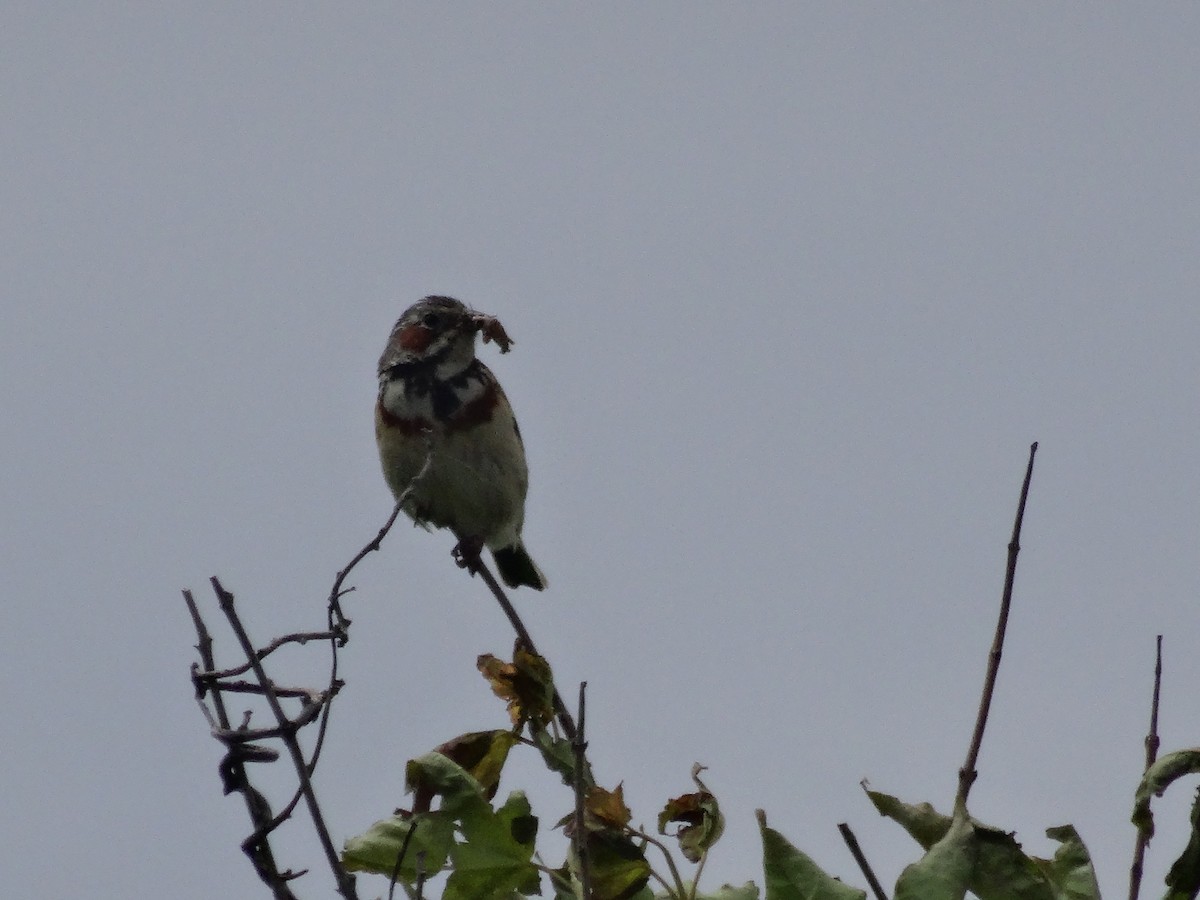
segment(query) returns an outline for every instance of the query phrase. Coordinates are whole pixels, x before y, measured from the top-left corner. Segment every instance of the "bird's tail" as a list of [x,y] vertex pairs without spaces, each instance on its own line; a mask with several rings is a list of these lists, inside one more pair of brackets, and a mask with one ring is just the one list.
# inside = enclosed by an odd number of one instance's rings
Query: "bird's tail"
[[529,555],[521,542],[510,546],[494,550],[493,555],[500,575],[505,584],[510,587],[528,586],[538,590],[544,590],[548,585],[547,579]]

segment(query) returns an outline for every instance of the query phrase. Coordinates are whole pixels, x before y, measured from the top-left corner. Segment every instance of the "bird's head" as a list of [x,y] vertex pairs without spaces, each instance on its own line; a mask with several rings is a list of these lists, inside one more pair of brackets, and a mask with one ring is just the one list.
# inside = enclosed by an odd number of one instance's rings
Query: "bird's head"
[[480,317],[460,301],[444,296],[429,296],[412,305],[404,312],[395,325],[379,362],[378,370],[381,375],[395,369],[424,368],[433,369],[440,377],[449,377],[465,369],[475,357],[475,335],[480,329]]

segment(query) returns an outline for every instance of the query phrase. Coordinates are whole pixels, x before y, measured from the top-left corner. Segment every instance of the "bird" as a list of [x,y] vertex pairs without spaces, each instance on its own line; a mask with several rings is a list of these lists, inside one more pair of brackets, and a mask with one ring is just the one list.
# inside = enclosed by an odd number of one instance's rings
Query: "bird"
[[512,342],[495,318],[476,312],[455,298],[431,294],[406,309],[393,328],[378,364],[379,391],[375,411],[375,430],[384,479],[405,513],[425,529],[447,528],[458,538],[454,557],[473,573],[483,546],[489,548],[504,584],[544,590],[549,582],[526,550],[522,538],[528,471],[523,442],[513,410],[496,376],[476,355],[476,337],[480,332],[506,352]]

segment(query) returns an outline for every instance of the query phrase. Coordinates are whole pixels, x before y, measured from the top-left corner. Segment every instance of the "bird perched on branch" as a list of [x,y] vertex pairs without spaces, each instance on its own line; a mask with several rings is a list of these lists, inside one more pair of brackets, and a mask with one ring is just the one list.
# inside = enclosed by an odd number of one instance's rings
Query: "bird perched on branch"
[[449,528],[459,540],[454,556],[469,569],[484,545],[491,551],[503,581],[510,587],[525,585],[542,591],[548,582],[526,550],[521,539],[528,474],[521,436],[511,407],[496,377],[475,355],[476,335],[482,333],[485,342],[493,341],[506,353],[512,343],[497,319],[474,312],[457,299],[430,295],[408,308],[395,325],[378,365],[379,393],[376,408],[376,435],[385,480],[407,515],[426,528]]

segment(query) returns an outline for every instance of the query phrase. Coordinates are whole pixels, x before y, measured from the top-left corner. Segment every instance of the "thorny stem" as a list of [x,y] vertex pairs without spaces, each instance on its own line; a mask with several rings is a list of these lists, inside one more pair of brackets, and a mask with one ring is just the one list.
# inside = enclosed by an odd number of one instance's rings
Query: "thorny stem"
[[343,616],[339,600],[345,593],[341,586],[349,574],[369,553],[379,550],[383,539],[388,533],[401,512],[401,505],[416,481],[424,475],[432,457],[427,455],[426,461],[421,470],[405,492],[401,499],[397,501],[390,516],[374,538],[355,555],[345,568],[338,572],[328,597],[329,621],[331,629],[337,625],[343,627],[351,622]]
[[255,676],[264,687],[264,697],[282,731],[281,738],[288,750],[300,781],[300,790],[303,795],[320,842],[337,884],[339,893],[347,900],[356,900],[355,879],[342,865],[327,828],[313,788],[307,764],[295,733],[264,669],[234,607],[234,596],[224,589],[217,578],[213,577],[210,581],[218,597],[219,604],[238,640],[247,659],[251,660]]
[[424,435],[426,453],[421,467],[398,498],[390,516],[374,538],[356,554],[343,570],[338,573],[331,589],[328,600],[331,630],[335,622],[343,627],[351,623],[342,614],[339,601],[344,592],[341,587],[351,571],[370,553],[379,550],[383,540],[393,526],[403,507],[417,487],[426,476],[432,464],[434,451],[432,431],[426,428]]
[[[226,792],[237,791],[242,795],[255,831],[242,845],[261,880],[271,888],[276,900],[297,900],[287,884],[287,878],[278,870],[270,845],[263,837],[273,828],[272,817],[267,801],[249,782],[242,759],[230,745],[221,771],[226,781]],[[212,648],[213,642],[190,590],[183,590],[183,596],[198,636],[197,648],[205,673],[216,669]],[[230,722],[220,687],[211,690],[215,719],[209,710],[199,689],[201,682],[197,679],[197,701],[211,725],[215,724],[223,732],[231,732]],[[197,669],[193,664],[193,679],[197,677]]]
[[975,727],[965,763],[959,772],[959,781],[955,804],[955,816],[965,815],[967,798],[971,787],[978,775],[976,766],[995,686],[1011,604],[1022,523],[1032,476],[1034,460],[1038,445],[1035,441],[1030,448],[1028,464],[1021,492],[1012,535],[1008,548],[1008,559],[999,617],[991,650]]
[[347,592],[341,587],[351,571],[370,553],[379,550],[384,538],[390,531],[404,506],[418,485],[426,476],[432,464],[433,456],[432,434],[428,429],[425,433],[426,454],[421,467],[398,498],[390,515],[373,540],[363,547],[336,576],[327,600],[327,621],[332,636],[330,641],[331,663],[328,697],[319,725],[312,753],[307,765],[309,776],[314,772],[322,750],[331,713],[332,701],[339,687],[338,673],[339,663],[337,650],[348,641],[348,627],[352,622],[344,616],[339,599]]
[[[1159,746],[1158,723],[1160,694],[1162,671],[1162,645],[1163,637],[1160,633],[1156,638],[1156,658],[1149,730],[1145,740],[1145,767],[1144,771],[1148,771],[1155,762]],[[1140,890],[1140,885],[1143,874],[1144,857],[1150,839],[1147,831],[1139,827],[1136,839],[1134,857],[1131,865],[1130,876],[1129,900],[1137,900]]]
[[[322,712],[312,752],[305,769],[310,776],[314,773],[323,748],[331,713],[332,701],[340,686],[338,649],[348,641],[348,628],[352,621],[344,616],[340,606],[340,597],[344,594],[341,585],[355,566],[371,552],[379,549],[382,541],[396,521],[402,506],[398,500],[389,517],[374,539],[361,549],[346,567],[337,574],[327,601],[327,616],[330,632],[330,651],[331,655],[328,699]],[[417,477],[424,474],[429,460],[427,456],[426,464]]]
[[[253,648],[234,608],[234,597],[213,577],[210,582],[246,656],[246,664],[227,670],[217,671],[212,652],[213,643],[190,591],[182,591],[199,638],[197,647],[204,671],[194,664],[191,671],[198,702],[214,733],[229,748],[221,769],[227,793],[234,790],[243,794],[255,831],[241,844],[262,880],[271,887],[277,900],[296,900],[286,883],[304,873],[278,872],[267,836],[288,819],[301,799],[305,799],[341,894],[349,900],[356,897],[354,876],[345,871],[331,841],[311,783],[327,731],[332,702],[341,686],[338,676],[338,649],[347,642],[350,620],[344,616],[340,604],[345,578],[371,551],[378,550],[412,492],[431,467],[433,450],[431,436],[426,434],[426,460],[397,501],[387,521],[375,537],[337,574],[327,602],[328,632],[302,632],[281,636],[262,648]],[[276,686],[266,675],[261,661],[280,647],[293,643],[304,644],[311,640],[330,640],[331,656],[329,687],[323,694]],[[281,812],[273,816],[265,798],[248,782],[243,761],[263,757],[264,749],[248,743],[252,739],[278,737],[286,742],[301,784]],[[249,730],[245,721],[239,729],[231,729],[224,699],[225,692],[262,694],[280,725],[276,729]],[[319,716],[319,727],[310,759],[306,763],[295,732]],[[279,701],[280,697],[298,697],[306,701],[300,715],[289,721]],[[252,669],[259,683],[225,681]],[[203,700],[207,693],[212,694],[215,717]]]
[[[319,632],[300,632],[284,635],[273,640],[270,644],[256,650],[255,657],[261,661],[281,647],[293,643],[302,645],[314,640],[327,640],[338,635],[329,631]],[[249,661],[240,665],[222,670],[205,672],[204,677],[211,681],[216,681],[234,677],[251,670],[253,666]],[[232,684],[227,683],[222,685],[223,690],[237,690]]]

